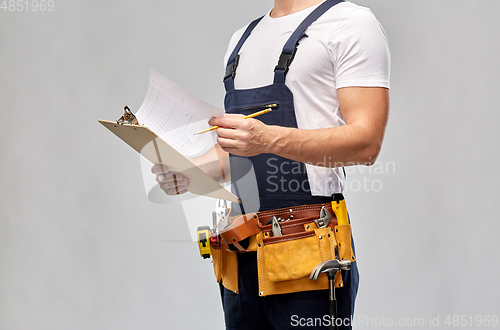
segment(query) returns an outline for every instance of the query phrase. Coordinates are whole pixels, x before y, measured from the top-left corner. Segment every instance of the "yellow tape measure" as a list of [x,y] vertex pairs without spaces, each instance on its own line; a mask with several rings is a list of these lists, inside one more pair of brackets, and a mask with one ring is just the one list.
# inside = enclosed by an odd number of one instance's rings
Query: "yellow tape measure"
[[211,242],[210,227],[208,226],[202,226],[197,228],[197,235],[199,248],[201,257],[205,258],[210,258],[211,254]]

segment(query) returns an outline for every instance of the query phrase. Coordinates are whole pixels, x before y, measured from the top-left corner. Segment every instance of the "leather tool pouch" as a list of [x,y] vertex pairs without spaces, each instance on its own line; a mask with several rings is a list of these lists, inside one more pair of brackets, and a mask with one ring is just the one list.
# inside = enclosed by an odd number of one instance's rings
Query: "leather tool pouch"
[[222,242],[219,249],[215,249],[212,244],[212,259],[216,278],[219,283],[222,281],[225,288],[236,293],[238,292],[238,269],[237,252],[255,252],[257,246],[255,238],[260,231],[258,224],[258,216],[253,212],[252,214],[229,218],[228,226],[219,230]]
[[[263,248],[259,250],[265,266],[265,274],[261,274],[268,277],[271,282],[277,282],[295,280],[308,276],[311,272],[321,261],[331,259],[330,246],[329,240],[325,234],[325,230],[318,229],[283,236],[263,238]],[[323,233],[324,237],[318,234]]]
[[[271,225],[264,225],[273,215],[282,217],[289,216],[289,208],[284,214],[280,214],[280,210],[248,215],[239,222],[252,227],[256,224],[257,229],[244,228],[245,235],[229,235],[221,233],[222,240],[227,242],[236,240],[236,247],[248,232],[257,232],[250,237],[248,248],[239,247],[239,251],[257,251],[258,276],[259,280],[259,292],[261,296],[294,292],[324,289],[328,289],[328,281],[326,275],[322,274],[317,281],[310,281],[308,277],[312,271],[320,262],[337,258],[341,260],[349,259],[354,262],[355,258],[352,253],[350,225],[337,225],[335,216],[330,205],[327,209],[332,215],[329,225],[319,229],[315,221],[319,218],[319,211],[322,205],[304,206],[298,208],[307,208],[307,215],[316,214],[312,216],[301,217],[301,209],[293,208],[298,211],[294,219],[280,222],[282,235],[273,237]],[[224,287],[236,293],[238,288],[237,277],[237,260],[236,253],[223,248],[213,253],[214,270],[218,281],[222,278]],[[339,271],[335,278],[335,287],[343,287],[341,272]]]
[[218,249],[212,249],[212,257],[214,270],[217,282],[220,283],[222,279],[225,288],[236,293],[238,292],[238,269],[237,256],[236,252],[229,251],[223,248]]
[[260,231],[258,217],[256,213],[252,213],[232,218],[229,219],[230,225],[223,229],[219,229],[223,247],[229,251],[250,252],[256,250],[249,247],[250,243],[249,238],[259,233]]

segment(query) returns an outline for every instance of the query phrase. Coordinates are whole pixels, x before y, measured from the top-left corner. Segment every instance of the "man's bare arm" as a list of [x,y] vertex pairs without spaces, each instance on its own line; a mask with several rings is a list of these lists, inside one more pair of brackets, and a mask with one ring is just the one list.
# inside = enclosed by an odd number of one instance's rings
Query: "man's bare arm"
[[255,119],[242,119],[234,115],[228,115],[210,120],[209,124],[222,126],[217,131],[219,145],[227,152],[242,156],[252,156],[262,153],[271,153],[297,161],[324,166],[334,167],[361,164],[370,165],[374,163],[379,154],[388,117],[389,107],[389,93],[388,89],[376,87],[349,87],[338,89],[339,103],[346,125],[324,129],[306,130],[276,126],[268,126]]
[[226,182],[230,180],[229,154],[225,151],[217,144],[214,147],[201,156],[190,160],[201,169],[215,180],[220,183]]
[[[192,162],[217,181],[220,183],[230,181],[229,157],[228,153],[222,150],[220,146],[217,143],[214,147],[198,158],[191,159]],[[189,185],[189,179],[180,173],[170,172],[167,166],[160,164],[156,164],[151,169],[152,173],[156,175],[156,180],[159,184],[160,188],[165,191],[168,195],[176,195],[186,193]]]

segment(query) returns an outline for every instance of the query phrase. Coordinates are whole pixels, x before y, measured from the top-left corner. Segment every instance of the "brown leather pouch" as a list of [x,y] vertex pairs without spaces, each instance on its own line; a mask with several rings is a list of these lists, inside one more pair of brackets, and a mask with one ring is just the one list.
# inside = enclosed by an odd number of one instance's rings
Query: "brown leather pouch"
[[[286,224],[295,228],[293,233],[271,238],[271,234],[266,227],[256,238],[259,243],[257,251],[259,284],[259,290],[261,296],[294,292],[327,289],[329,284],[326,275],[322,274],[317,281],[310,281],[308,277],[315,267],[322,261],[334,259],[336,255],[337,243],[333,227],[336,223],[335,218],[327,228],[318,228],[314,221],[307,222],[295,227],[292,222]],[[340,288],[343,284],[340,271],[335,278],[335,286]],[[298,227],[303,227],[300,231]]]
[[238,265],[236,252],[230,251],[223,248],[219,249],[212,249],[212,258],[215,276],[219,284],[222,280],[225,288],[236,293],[238,292]]
[[314,268],[322,261],[320,245],[317,237],[314,231],[288,235],[279,240],[269,241],[274,238],[263,239],[264,246],[263,251],[264,260],[266,267],[266,274],[271,282],[276,282],[294,280],[308,276]]
[[[250,245],[245,249],[239,247],[239,251],[257,251],[259,290],[261,296],[313,290],[328,289],[328,281],[326,275],[322,274],[317,281],[310,281],[308,277],[312,271],[320,262],[337,258],[355,260],[351,247],[350,225],[338,225],[330,204],[328,211],[333,215],[327,228],[318,228],[315,221],[318,217],[322,205],[309,205],[291,209],[271,211],[239,217],[225,231],[221,231],[221,236],[225,242],[238,246],[241,240],[247,238],[249,233],[257,232],[250,237]],[[236,253],[223,248],[213,254],[214,269],[218,282],[222,278],[224,287],[234,292],[238,290],[238,270]],[[295,219],[281,222],[282,236],[272,237],[271,225],[264,225],[273,215],[283,218],[292,214],[296,215]],[[335,278],[335,287],[343,287],[341,274],[339,271]]]
[[338,247],[340,260],[349,260],[354,261],[356,260],[352,250],[351,235],[351,227],[349,223],[345,225],[339,225],[335,226],[335,235],[338,242]]
[[222,249],[215,249],[212,247],[211,251],[212,257],[212,261],[214,269],[214,273],[217,281],[219,284],[222,278],[222,267],[223,263],[222,254]]
[[240,245],[240,242],[250,237],[255,235],[260,232],[259,226],[258,225],[259,221],[256,213],[251,213],[253,214],[249,214],[236,217],[230,220],[231,224],[227,228],[220,230],[220,234],[224,248],[228,250],[228,251],[233,250],[228,247],[232,245],[236,251],[236,249],[242,252],[249,252],[248,247],[244,247]]

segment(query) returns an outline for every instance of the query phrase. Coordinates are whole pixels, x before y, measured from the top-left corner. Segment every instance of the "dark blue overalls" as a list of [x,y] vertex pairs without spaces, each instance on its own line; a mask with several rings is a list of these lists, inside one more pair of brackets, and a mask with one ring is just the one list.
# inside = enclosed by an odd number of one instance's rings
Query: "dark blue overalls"
[[[293,315],[299,318],[321,318],[328,314],[328,290],[313,291],[258,297],[256,253],[238,253],[239,281],[239,295],[221,287],[226,325],[226,329],[301,329],[295,325]],[[241,157],[230,154],[232,190],[243,201],[259,200],[260,206],[257,210],[253,207],[249,212],[261,211],[308,204],[326,203],[331,201],[330,197],[311,195],[305,164],[293,161],[271,154],[261,154],[253,157]],[[226,112],[246,115],[266,108],[270,105],[275,105],[272,111],[257,118],[266,124],[297,128],[292,91],[285,85],[285,78],[295,54],[301,38],[306,37],[305,30],[324,13],[342,0],[326,0],[304,19],[285,44],[274,73],[274,82],[270,85],[252,89],[238,90],[234,89],[234,80],[237,70],[240,49],[262,17],[252,22],[242,36],[229,58],[224,81],[226,90],[225,103]],[[344,288],[337,289],[338,308],[338,317],[349,318],[354,309],[354,301],[357,291],[358,282],[356,262],[354,262],[351,271],[344,273]],[[238,184],[239,180],[248,173],[250,165],[254,168],[259,193],[253,189],[247,189],[246,184]],[[274,173],[274,182],[269,180],[270,170],[282,166],[296,169]],[[241,208],[233,206],[232,214],[245,213],[245,208],[249,209],[244,202]],[[284,182],[284,185],[276,185],[276,182]],[[304,327],[309,330],[315,327]]]

